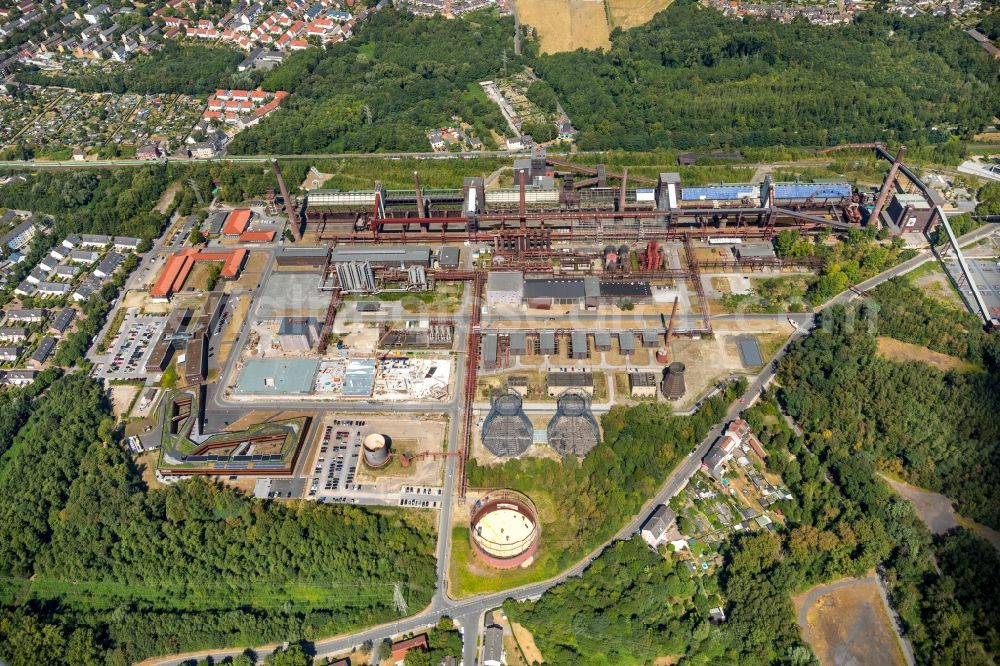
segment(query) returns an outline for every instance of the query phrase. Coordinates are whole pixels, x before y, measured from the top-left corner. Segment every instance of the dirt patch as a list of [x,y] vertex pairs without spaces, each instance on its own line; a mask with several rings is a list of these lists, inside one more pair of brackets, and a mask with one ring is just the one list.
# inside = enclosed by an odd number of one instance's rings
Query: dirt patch
[[647,22],[657,13],[671,4],[671,0],[609,0],[612,28],[618,27],[624,30],[638,26]]
[[951,501],[947,496],[922,489],[889,477],[881,475],[894,491],[909,501],[913,506],[919,518],[933,534],[941,534],[959,526],[965,527],[975,532],[991,543],[1000,551],[1000,532],[964,517],[955,512]]
[[133,400],[140,390],[141,387],[132,385],[111,385],[110,392],[113,410],[113,415],[117,418],[122,418],[126,415]]
[[147,451],[136,458],[135,462],[137,470],[139,471],[143,480],[149,489],[153,489],[165,486],[157,480],[155,472],[159,454],[159,451]]
[[534,640],[533,634],[521,625],[515,622],[511,622],[511,628],[515,639],[520,648],[525,660],[529,663],[544,663],[544,659],[541,654]]
[[926,347],[901,341],[880,335],[877,339],[879,353],[884,357],[897,362],[920,361],[942,371],[956,370],[965,371],[975,370],[975,366],[959,358],[931,350]]
[[171,184],[164,192],[154,209],[161,214],[165,214],[173,202],[174,198],[181,189],[182,185],[179,181]]
[[519,19],[522,24],[533,26],[538,33],[543,53],[554,53],[574,50],[578,48],[593,49],[610,47],[608,22],[603,0],[515,0]]
[[880,596],[876,579],[872,576],[864,579],[847,579],[816,587],[793,598],[804,640],[809,643],[820,662],[828,666],[853,666],[860,663],[869,666],[904,666],[905,662],[887,610]]
[[249,290],[256,289],[259,284],[262,273],[268,262],[268,254],[261,252],[257,252],[251,251],[237,280],[225,282],[225,290],[228,294],[238,290]]

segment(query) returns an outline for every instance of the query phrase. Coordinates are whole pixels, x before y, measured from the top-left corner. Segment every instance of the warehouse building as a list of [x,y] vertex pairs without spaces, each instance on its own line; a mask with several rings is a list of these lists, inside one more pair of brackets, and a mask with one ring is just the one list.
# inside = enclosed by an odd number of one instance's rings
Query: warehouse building
[[325,247],[282,247],[276,253],[275,258],[276,264],[279,268],[296,269],[307,271],[320,270],[325,266],[329,250]]
[[542,355],[555,355],[557,352],[557,346],[555,333],[552,331],[542,331],[539,335],[539,353]]
[[594,347],[596,352],[610,352],[612,348],[611,335],[609,331],[596,331],[594,334]]
[[493,333],[483,335],[482,350],[483,368],[489,370],[496,369],[498,365],[498,335]]
[[622,355],[630,355],[634,353],[636,349],[636,338],[634,334],[630,332],[618,332],[619,350]]
[[360,247],[346,246],[333,248],[330,253],[330,263],[337,264],[348,262],[368,262],[373,265],[400,268],[407,268],[415,266],[431,267],[431,251],[429,247],[412,247],[408,246],[394,247]]
[[439,257],[439,264],[441,268],[452,269],[457,268],[460,264],[460,249],[456,247],[444,247],[440,250]]
[[573,331],[570,336],[570,358],[577,360],[581,360],[589,358],[590,354],[587,333],[582,331]]
[[642,348],[656,348],[660,346],[660,335],[658,331],[654,330],[646,330],[642,332]]
[[509,351],[512,356],[521,356],[528,353],[527,346],[527,337],[524,331],[515,331],[510,333],[509,338]]
[[886,212],[892,223],[904,233],[925,232],[935,211],[932,206],[921,194],[896,193],[889,202]]

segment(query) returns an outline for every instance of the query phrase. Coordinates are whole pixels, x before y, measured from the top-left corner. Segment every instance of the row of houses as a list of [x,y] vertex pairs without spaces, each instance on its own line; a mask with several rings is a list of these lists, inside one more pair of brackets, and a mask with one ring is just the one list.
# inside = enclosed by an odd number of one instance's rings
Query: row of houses
[[261,48],[271,48],[279,52],[301,50],[309,47],[309,39],[314,38],[323,43],[342,41],[352,36],[354,27],[359,17],[323,2],[301,3],[293,0],[282,9],[265,14],[264,5],[258,2],[242,4],[216,21],[206,19],[194,20],[185,17],[186,11],[175,10],[172,16],[160,10],[153,12],[153,19],[163,22],[165,38],[184,38],[217,41],[232,44],[248,52]]
[[[48,58],[54,54],[67,54],[83,59],[125,61],[137,53],[147,53],[156,47],[161,34],[158,26],[154,25],[143,28],[136,24],[123,30],[114,20],[112,12],[105,3],[88,9],[80,9],[66,14],[60,19],[41,31],[39,42],[27,41],[18,47],[18,57],[23,62],[44,67],[50,65]],[[34,17],[28,23],[40,20],[48,13],[37,9],[22,15],[17,22],[21,22],[30,16]],[[13,22],[0,27],[0,40],[14,33],[5,31]]]

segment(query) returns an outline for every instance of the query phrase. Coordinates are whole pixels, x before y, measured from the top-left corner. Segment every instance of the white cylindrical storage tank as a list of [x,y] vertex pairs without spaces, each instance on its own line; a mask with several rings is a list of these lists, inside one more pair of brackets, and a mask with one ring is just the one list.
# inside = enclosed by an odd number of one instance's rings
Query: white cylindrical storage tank
[[373,433],[366,436],[363,441],[363,450],[364,460],[367,465],[374,468],[383,467],[390,459],[390,446],[388,438],[383,434]]

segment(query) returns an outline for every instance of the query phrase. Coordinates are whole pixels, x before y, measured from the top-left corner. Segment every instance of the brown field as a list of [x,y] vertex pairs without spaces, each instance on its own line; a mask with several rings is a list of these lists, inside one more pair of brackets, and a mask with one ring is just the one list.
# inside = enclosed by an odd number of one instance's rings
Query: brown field
[[798,620],[804,639],[824,666],[845,666],[859,664],[870,666],[901,666],[905,663],[886,608],[879,594],[878,585],[873,575],[863,579],[844,579],[831,584],[818,586],[792,599],[796,607]]
[[512,632],[526,660],[530,663],[536,663],[543,664],[544,660],[535,643],[532,633],[518,623],[512,622],[511,625]]
[[657,13],[671,4],[671,0],[608,0],[611,12],[612,28],[618,27],[624,30],[638,26],[647,22]]
[[955,370],[970,371],[976,369],[973,365],[961,359],[949,355],[934,351],[922,346],[904,342],[880,335],[877,340],[878,344],[878,352],[883,356],[891,360],[899,362],[916,361],[923,362],[941,371]]
[[183,285],[180,291],[204,291],[207,289],[208,281],[213,266],[208,262],[199,262],[194,264]]
[[110,391],[113,409],[113,413],[116,418],[124,418],[127,414],[128,410],[131,405],[133,400],[140,390],[140,386],[128,385],[112,385]]
[[543,53],[554,53],[574,50],[578,48],[593,49],[610,47],[609,28],[603,0],[515,0],[519,19],[521,23],[535,28],[539,36]]

